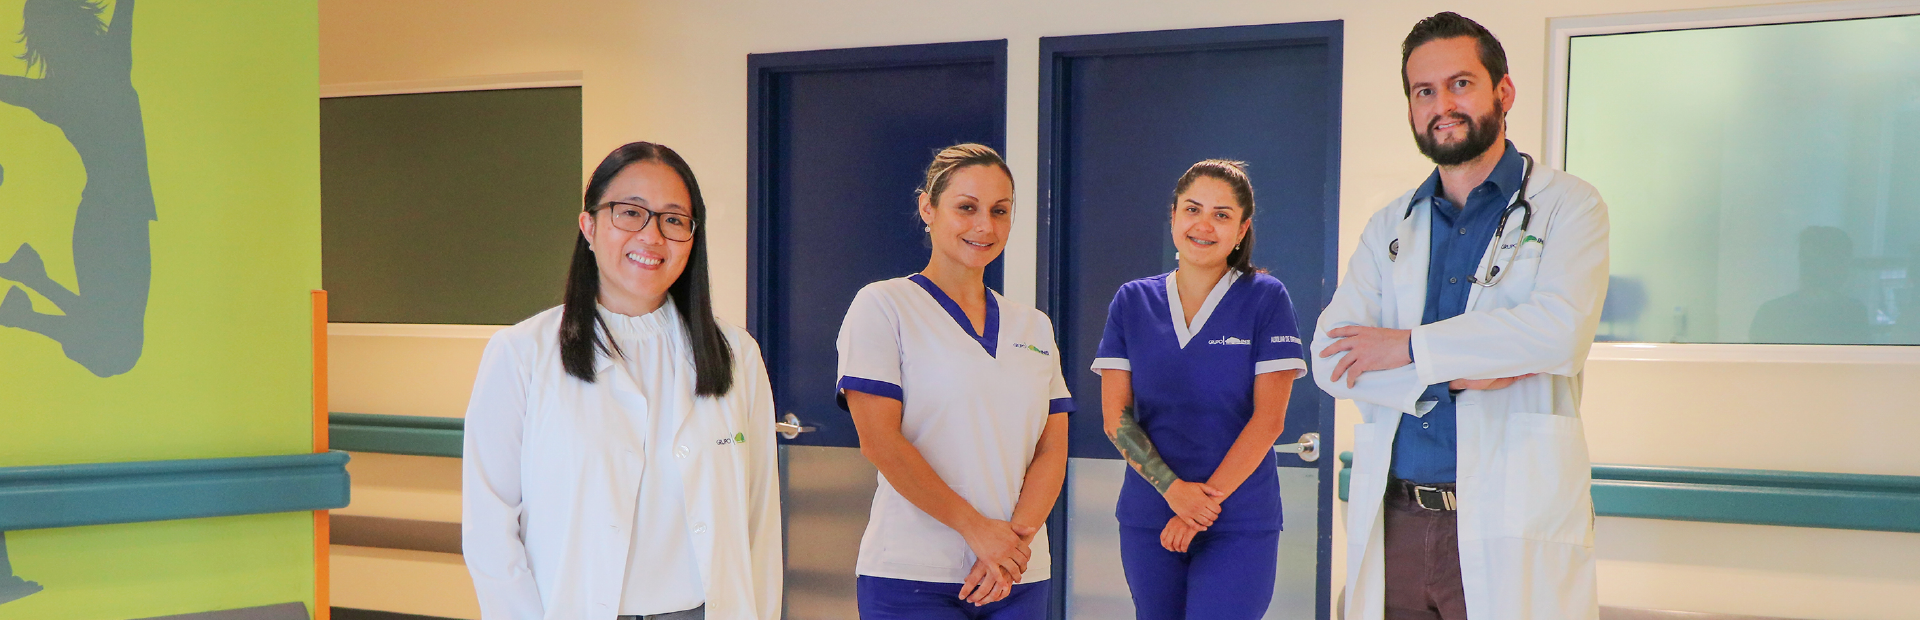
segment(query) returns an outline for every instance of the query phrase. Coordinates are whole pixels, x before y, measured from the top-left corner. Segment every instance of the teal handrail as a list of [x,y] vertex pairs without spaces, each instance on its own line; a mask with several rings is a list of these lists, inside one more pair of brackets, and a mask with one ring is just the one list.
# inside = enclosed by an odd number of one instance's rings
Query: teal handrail
[[[1765,470],[1599,464],[1593,467],[1592,493],[1596,514],[1600,516],[1920,533],[1920,476],[1901,476]],[[1339,455],[1343,467],[1338,475],[1338,495],[1343,502],[1349,499],[1351,451]]]
[[345,507],[350,500],[350,482],[344,466],[350,457],[342,451],[312,454],[0,468],[0,531],[331,509]]
[[332,449],[348,451],[459,458],[462,454],[464,418],[346,413],[334,412],[329,415],[329,442]]

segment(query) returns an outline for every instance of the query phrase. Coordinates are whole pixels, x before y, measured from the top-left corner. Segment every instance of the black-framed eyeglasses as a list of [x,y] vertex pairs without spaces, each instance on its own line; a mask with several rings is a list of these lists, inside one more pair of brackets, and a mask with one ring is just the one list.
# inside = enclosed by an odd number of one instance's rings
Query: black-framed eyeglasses
[[613,227],[630,232],[641,232],[653,221],[658,220],[657,228],[663,237],[671,241],[682,242],[690,241],[698,224],[691,216],[674,212],[656,212],[641,206],[629,203],[615,201],[601,204],[592,210],[611,209]]

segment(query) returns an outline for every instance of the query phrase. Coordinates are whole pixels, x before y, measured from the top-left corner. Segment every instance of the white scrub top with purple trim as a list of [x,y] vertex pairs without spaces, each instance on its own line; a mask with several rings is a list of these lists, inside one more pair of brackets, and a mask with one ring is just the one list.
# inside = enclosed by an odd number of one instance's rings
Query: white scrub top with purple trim
[[[852,390],[902,401],[901,433],[922,454],[942,480],[987,518],[1009,520],[1049,415],[1075,410],[1063,377],[1051,320],[1039,310],[1008,301],[989,289],[984,333],[977,333],[958,305],[927,278],[919,274],[867,284],[855,297],[839,332],[838,391]],[[963,583],[976,558],[960,535],[910,503],[881,475],[855,570],[859,575],[939,583]],[[1022,584],[1047,579],[1051,573],[1046,530],[1044,526],[1031,543],[1032,554]]]

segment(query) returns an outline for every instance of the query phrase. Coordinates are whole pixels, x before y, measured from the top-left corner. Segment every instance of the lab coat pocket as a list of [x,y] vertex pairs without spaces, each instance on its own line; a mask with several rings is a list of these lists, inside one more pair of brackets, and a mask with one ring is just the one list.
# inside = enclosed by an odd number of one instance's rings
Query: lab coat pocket
[[1548,414],[1515,413],[1508,416],[1502,450],[1505,457],[1499,461],[1505,510],[1498,536],[1573,544],[1588,544],[1591,530],[1592,504],[1590,489],[1591,471],[1582,426],[1578,418]]
[[1541,258],[1537,254],[1531,257],[1518,257],[1513,259],[1510,264],[1502,267],[1503,273],[1493,288],[1498,293],[1499,307],[1510,307],[1528,302],[1535,287],[1536,278]]
[[[887,563],[950,569],[970,569],[974,558],[964,538],[957,531],[950,528],[902,497],[888,514],[886,543],[883,561]],[[968,498],[964,486],[950,486],[963,499]]]

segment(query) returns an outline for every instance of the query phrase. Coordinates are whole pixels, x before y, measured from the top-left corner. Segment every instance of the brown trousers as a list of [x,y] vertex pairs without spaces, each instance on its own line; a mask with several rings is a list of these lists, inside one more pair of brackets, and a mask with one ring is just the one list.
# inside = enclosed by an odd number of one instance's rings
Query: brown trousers
[[[1399,481],[1390,481],[1384,501],[1385,620],[1467,620],[1466,607],[1460,567],[1457,512],[1426,510],[1401,488]],[[1432,485],[1451,490],[1453,485]]]
[[619,620],[701,620],[705,619],[704,604],[694,609],[682,611],[642,616],[628,615],[619,616]]

